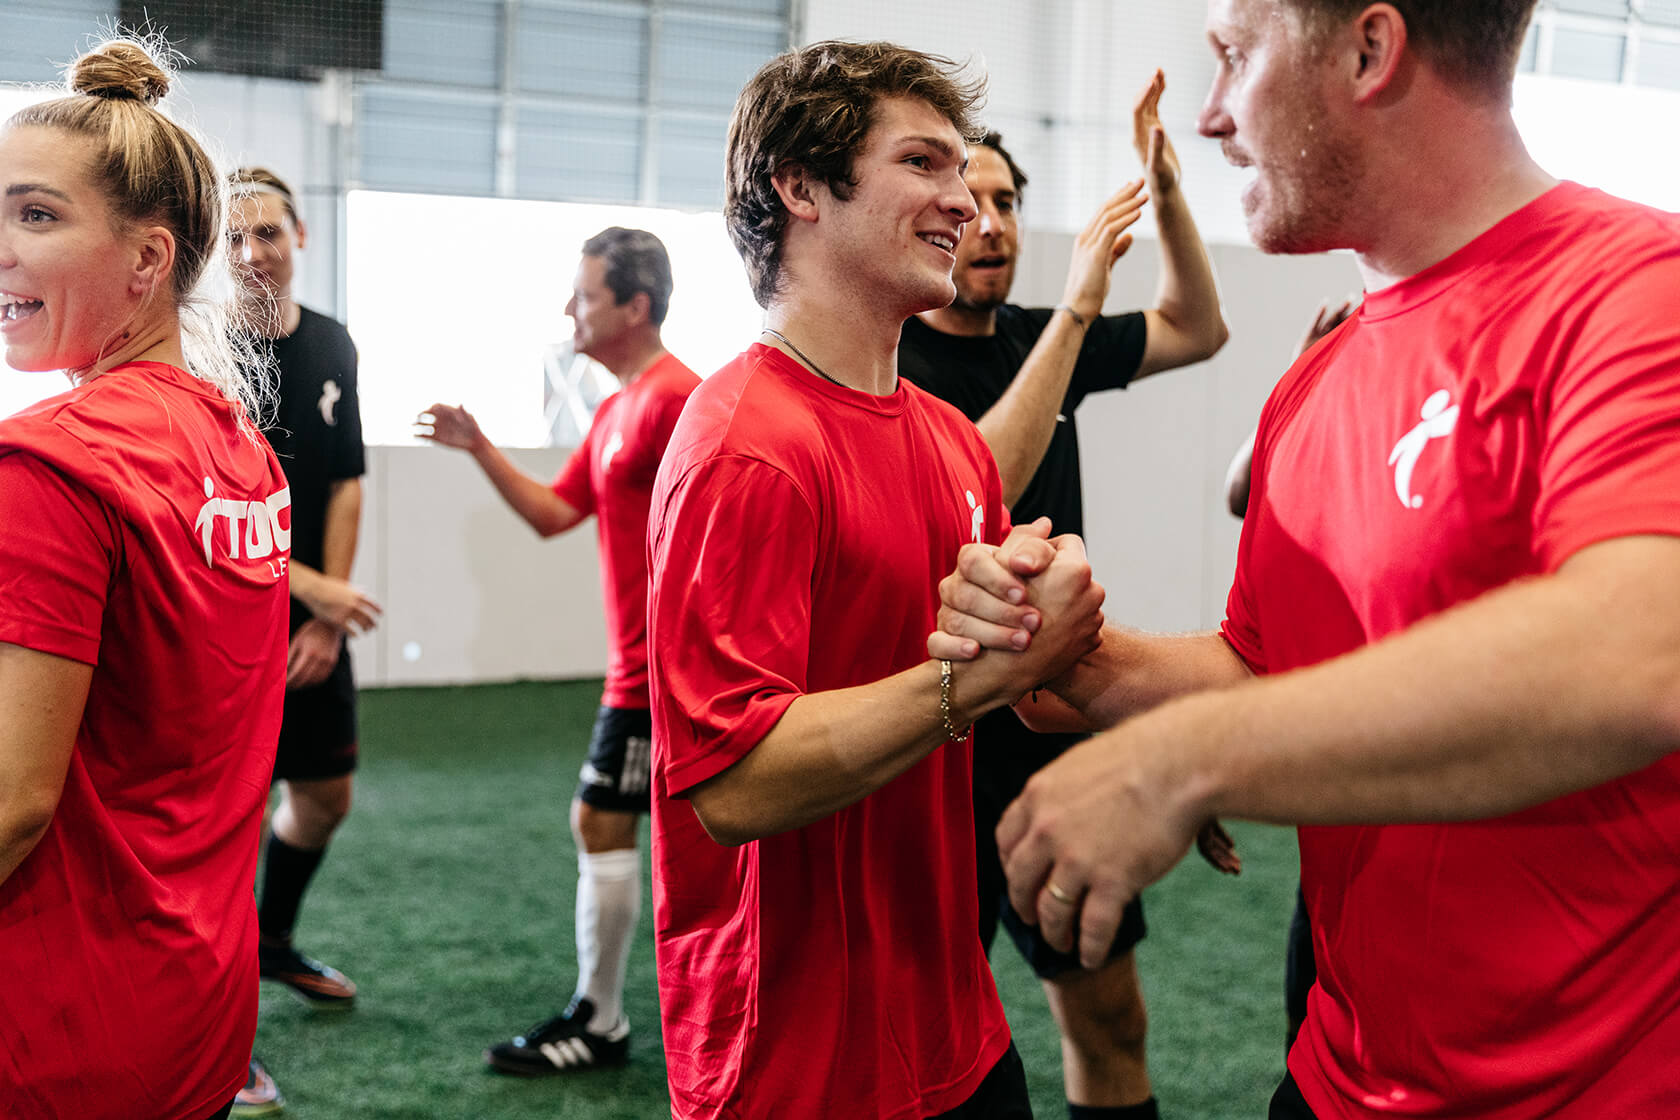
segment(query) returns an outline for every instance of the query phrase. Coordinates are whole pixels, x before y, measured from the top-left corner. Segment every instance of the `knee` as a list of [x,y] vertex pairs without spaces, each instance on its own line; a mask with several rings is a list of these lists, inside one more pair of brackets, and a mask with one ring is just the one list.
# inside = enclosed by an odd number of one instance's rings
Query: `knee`
[[580,800],[573,800],[571,818],[574,836],[581,851],[592,853],[636,848],[637,814],[599,809]]
[[[1143,1054],[1148,1025],[1147,1011],[1140,989],[1135,982],[1111,983],[1073,981],[1082,990],[1071,991],[1059,984],[1061,999],[1053,999],[1063,1036],[1077,1048],[1089,1052],[1122,1052]],[[1082,979],[1089,980],[1094,974],[1083,974]]]
[[273,828],[284,842],[309,850],[318,849],[325,846],[349,812],[352,804],[352,780],[348,776],[322,781],[288,782],[283,794],[280,809],[275,816]]

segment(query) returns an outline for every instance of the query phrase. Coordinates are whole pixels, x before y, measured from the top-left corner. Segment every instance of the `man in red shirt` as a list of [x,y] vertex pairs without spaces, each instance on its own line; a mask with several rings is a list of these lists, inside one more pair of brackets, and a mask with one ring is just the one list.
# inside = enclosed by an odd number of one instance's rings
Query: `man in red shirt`
[[573,529],[592,513],[597,517],[602,585],[609,639],[609,658],[604,693],[570,816],[580,855],[575,928],[580,979],[567,1010],[486,1051],[485,1060],[498,1072],[536,1076],[622,1065],[628,1059],[629,1023],[623,1012],[623,987],[642,896],[636,822],[648,806],[648,776],[651,754],[647,667],[647,520],[655,473],[685,401],[700,379],[664,348],[660,335],[672,288],[670,261],[662,243],[648,231],[610,227],[586,241],[566,312],[574,321],[574,349],[604,364],[624,386],[600,405],[585,438],[550,485],[528,476],[488,440],[465,408],[435,404],[419,418],[421,437],[469,451],[507,503],[544,538]]
[[[1302,876],[1319,974],[1273,1117],[1472,1116],[1491,1120],[1680,1113],[1680,754],[1680,323],[1680,225],[1674,217],[1548,177],[1526,154],[1510,115],[1511,84],[1532,1],[1339,5],[1323,0],[1213,0],[1208,28],[1219,66],[1200,124],[1233,162],[1258,171],[1242,198],[1256,244],[1273,253],[1355,248],[1368,290],[1361,309],[1296,362],[1265,407],[1255,445],[1252,495],[1222,631],[1166,639],[1109,629],[1098,652],[1051,686],[1067,706],[1108,731],[1039,773],[999,827],[1014,905],[1092,962],[1101,958],[1125,900],[1177,862],[1200,825],[1218,814],[1301,824]],[[1001,597],[1056,550],[1022,536],[998,556],[972,549],[946,588],[953,607],[930,646],[948,655],[984,642],[1017,648],[1024,613]]]
[[741,93],[729,131],[726,221],[766,315],[764,338],[694,391],[660,471],[649,521],[651,666],[656,755],[653,778],[654,896],[664,1037],[674,1117],[1014,1117],[1030,1115],[1023,1073],[977,936],[969,725],[980,712],[1011,701],[1089,647],[1101,595],[1073,544],[1042,588],[1057,624],[1037,634],[1032,654],[990,654],[956,672],[925,654],[939,580],[965,542],[1001,540],[1004,517],[998,472],[979,432],[955,410],[897,377],[899,327],[908,316],[951,301],[954,252],[975,205],[962,179],[976,89],[957,84],[943,61],[888,44],[818,43],[771,60]]

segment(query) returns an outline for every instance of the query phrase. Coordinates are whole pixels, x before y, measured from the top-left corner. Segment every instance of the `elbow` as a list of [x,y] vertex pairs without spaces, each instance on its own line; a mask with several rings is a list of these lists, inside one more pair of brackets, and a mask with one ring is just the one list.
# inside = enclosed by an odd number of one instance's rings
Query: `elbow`
[[690,792],[689,801],[697,819],[708,835],[714,842],[723,847],[738,847],[761,838],[763,833],[756,827],[757,823],[738,801],[708,781]]
[[44,836],[56,812],[58,798],[19,796],[0,808],[0,850],[13,858],[7,861],[13,865],[22,861]]
[[1197,361],[1210,359],[1222,349],[1229,339],[1229,328],[1216,307],[1213,318],[1200,334]]

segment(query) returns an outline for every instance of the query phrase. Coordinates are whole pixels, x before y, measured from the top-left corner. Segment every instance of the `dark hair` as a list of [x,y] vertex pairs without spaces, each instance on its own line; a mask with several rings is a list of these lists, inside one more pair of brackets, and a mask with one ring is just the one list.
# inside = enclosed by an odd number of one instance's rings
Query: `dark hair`
[[649,318],[657,328],[666,319],[673,282],[668,252],[658,237],[648,231],[615,226],[603,230],[584,242],[583,254],[601,259],[605,267],[605,284],[613,292],[616,303],[623,304],[639,292],[649,296]]
[[130,38],[113,38],[76,59],[67,69],[68,96],[28,105],[10,118],[6,126],[51,128],[87,140],[93,151],[90,171],[118,222],[134,225],[162,225],[174,236],[175,257],[170,278],[190,371],[216,386],[229,398],[243,403],[251,420],[259,421],[265,394],[243,374],[255,354],[232,299],[232,276],[226,253],[227,188],[215,164],[192,133],[156,108],[171,88],[167,48]]
[[[1400,12],[1412,41],[1425,59],[1444,76],[1463,85],[1495,96],[1508,96],[1516,72],[1525,33],[1537,0],[1386,0]],[[1368,7],[1370,0],[1284,0],[1299,15],[1310,34],[1323,35]]]
[[289,185],[274,172],[259,166],[245,166],[237,169],[228,177],[234,199],[241,199],[262,193],[272,192],[280,198],[286,213],[295,227],[299,222],[295,194]]
[[1009,151],[1003,146],[1001,134],[994,130],[986,132],[978,142],[978,146],[989,148],[998,154],[1004,161],[1011,175],[1017,204],[1024,199],[1024,189],[1028,183],[1028,175],[1016,162]]
[[885,42],[824,41],[783,53],[758,71],[738,96],[730,124],[727,145],[725,219],[731,239],[743,258],[756,299],[766,307],[778,288],[782,237],[788,217],[771,179],[781,166],[796,163],[839,198],[848,198],[857,184],[852,175],[854,159],[864,148],[879,99],[898,96],[924,101],[951,122],[967,141],[980,136],[972,116],[984,92],[984,79],[960,80],[955,62]]

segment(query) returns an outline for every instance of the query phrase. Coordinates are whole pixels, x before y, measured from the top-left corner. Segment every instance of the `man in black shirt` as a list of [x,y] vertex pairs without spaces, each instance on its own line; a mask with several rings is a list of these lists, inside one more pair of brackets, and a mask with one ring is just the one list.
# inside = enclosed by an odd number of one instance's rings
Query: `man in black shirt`
[[[953,274],[958,294],[951,306],[914,317],[904,324],[899,356],[900,374],[956,406],[977,423],[998,462],[1005,499],[1017,524],[1048,515],[1055,533],[1084,534],[1076,409],[1088,393],[1125,386],[1136,378],[1203,360],[1218,350],[1227,337],[1211,265],[1179,187],[1179,164],[1157,116],[1165,78],[1157,71],[1134,109],[1134,138],[1146,175],[1112,195],[1077,238],[1061,305],[1031,310],[1007,303],[1018,252],[1017,210],[1027,178],[992,133],[971,150],[966,178],[980,215],[965,227]],[[1084,971],[1074,955],[1057,952],[1010,908],[994,835],[999,816],[1033,773],[1081,737],[1034,734],[1006,707],[979,720],[975,749],[975,819],[983,941],[990,947],[999,918],[1042,980],[1064,1041],[1064,1077],[1071,1118],[1150,1118],[1157,1114],[1144,1056],[1146,1017],[1132,951],[1146,931],[1140,904],[1130,907],[1107,966]],[[1127,231],[1148,199],[1155,203],[1162,259],[1156,307],[1119,316],[1101,315],[1114,264],[1132,242]]]
[[[289,186],[264,168],[243,168],[233,175],[234,202],[230,215],[231,249],[257,329],[270,347],[278,408],[264,430],[287,475],[292,499],[290,578],[292,599],[285,707],[274,773],[282,794],[267,837],[258,906],[261,977],[287,985],[306,1005],[323,1010],[351,1008],[356,986],[338,970],[303,955],[292,947],[292,929],[304,894],[331,837],[349,810],[357,755],[356,693],[345,635],[373,627],[380,608],[348,582],[358,538],[364,456],[357,393],[357,352],[343,325],[299,305],[292,296],[293,252],[307,237]],[[254,1057],[250,1077],[236,1104],[235,1115],[264,1115],[279,1110],[279,1094]]]

